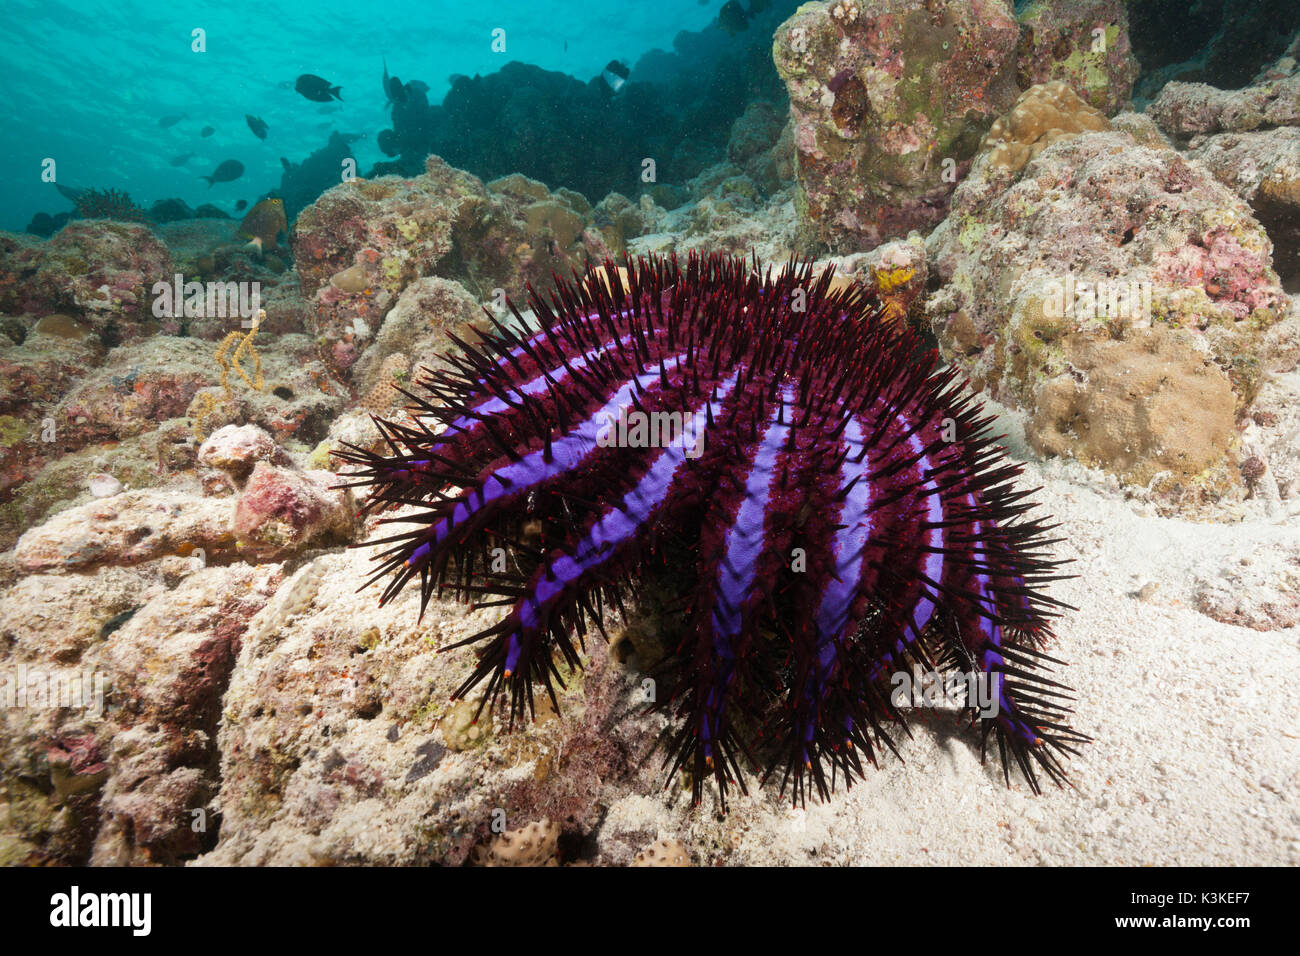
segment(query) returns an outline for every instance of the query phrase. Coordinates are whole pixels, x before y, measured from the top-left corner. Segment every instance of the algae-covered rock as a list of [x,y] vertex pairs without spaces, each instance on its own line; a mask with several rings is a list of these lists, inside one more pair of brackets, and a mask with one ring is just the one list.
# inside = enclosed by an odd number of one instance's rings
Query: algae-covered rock
[[1021,31],[1017,52],[1017,82],[1023,90],[1049,81],[1061,81],[1092,106],[1109,116],[1128,105],[1139,68],[1130,43],[1128,9],[1124,0],[1034,0],[1017,13]]
[[1248,206],[1204,169],[1167,147],[1143,145],[1122,130],[1077,131],[1045,143],[1037,155],[1011,156],[1010,145],[1038,144],[1043,123],[1025,124],[1026,135],[1017,139],[1016,124],[999,121],[1011,136],[991,137],[954,196],[951,215],[928,239],[929,259],[942,285],[926,306],[943,353],[1000,401],[1030,412],[1029,439],[1040,451],[1075,456],[1113,472],[1131,484],[1144,485],[1163,473],[1160,489],[1205,498],[1243,493],[1233,465],[1234,423],[1249,407],[1269,369],[1294,361],[1295,348],[1278,347],[1271,330],[1284,321],[1290,306],[1271,264],[1272,243]]
[[1014,54],[1019,31],[1007,5],[993,0],[953,2],[949,0],[840,0],[805,4],[777,30],[772,55],[789,92],[799,192],[798,201],[802,243],[813,250],[858,251],[915,230],[927,230],[944,218],[951,189],[994,118],[1010,106],[1016,95]]

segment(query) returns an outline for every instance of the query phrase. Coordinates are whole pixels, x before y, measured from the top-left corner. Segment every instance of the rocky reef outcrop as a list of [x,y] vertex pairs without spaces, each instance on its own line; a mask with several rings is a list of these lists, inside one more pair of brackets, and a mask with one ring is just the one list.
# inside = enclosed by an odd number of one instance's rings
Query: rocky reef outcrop
[[1268,369],[1294,364],[1298,352],[1283,330],[1291,305],[1272,266],[1272,242],[1247,205],[1205,169],[1167,146],[1145,145],[1096,114],[1086,123],[1062,119],[1090,108],[1060,85],[1030,90],[992,130],[968,177],[955,192],[951,215],[929,238],[930,259],[943,286],[927,305],[944,355],[970,373],[974,386],[1029,412],[1028,439],[1039,453],[1065,455],[1109,469],[1129,482],[1212,496],[1239,493],[1242,482],[1234,457],[1237,419],[1248,410]]

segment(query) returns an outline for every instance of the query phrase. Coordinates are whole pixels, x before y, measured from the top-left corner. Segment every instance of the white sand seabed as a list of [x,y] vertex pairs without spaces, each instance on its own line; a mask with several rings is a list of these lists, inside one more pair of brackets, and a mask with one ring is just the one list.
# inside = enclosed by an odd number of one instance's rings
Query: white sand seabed
[[736,798],[723,821],[707,812],[668,811],[662,801],[630,797],[611,807],[609,824],[677,830],[702,863],[711,858],[739,864],[882,864],[1295,865],[1300,856],[1300,627],[1263,632],[1219,622],[1197,611],[1190,600],[1195,582],[1232,567],[1300,546],[1300,519],[1292,515],[1215,524],[1144,515],[1099,473],[1058,461],[1036,462],[1023,446],[1023,431],[1011,414],[998,422],[1013,456],[1027,464],[1021,481],[1043,489],[1034,497],[1059,522],[1057,556],[1070,559],[1072,579],[1053,584],[1051,593],[1079,610],[1063,612],[1050,653],[1068,662],[1058,677],[1077,692],[1073,725],[1094,740],[1066,764],[1073,790],[1048,785],[1038,797],[1015,772],[1008,790],[995,754],[982,767],[977,739],[942,712],[910,720],[912,736],[899,744],[905,763],[891,756],[851,789],[797,813],[772,792]]

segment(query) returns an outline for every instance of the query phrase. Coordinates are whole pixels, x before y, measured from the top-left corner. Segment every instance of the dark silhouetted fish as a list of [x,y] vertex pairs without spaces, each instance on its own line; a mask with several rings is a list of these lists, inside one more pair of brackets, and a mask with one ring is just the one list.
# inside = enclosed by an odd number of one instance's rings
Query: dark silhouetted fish
[[728,0],[721,9],[717,21],[717,25],[731,36],[748,29],[748,15],[745,10],[737,0]]
[[79,202],[86,193],[87,189],[67,186],[63,184],[56,183],[57,190],[66,198],[75,203]]
[[268,248],[274,246],[279,235],[287,231],[287,223],[284,204],[280,198],[271,198],[259,202],[252,207],[242,221],[237,231],[238,236],[250,240],[249,245],[255,246],[261,254]]
[[201,137],[205,138],[209,137],[214,134],[215,130],[212,126],[206,126],[201,130],[200,135]]
[[208,181],[210,189],[216,183],[231,182],[241,177],[246,169],[241,162],[231,159],[223,162],[216,167],[211,175],[199,177]]
[[169,164],[173,167],[179,167],[184,165],[196,154],[193,152],[189,152],[177,156],[171,159]]
[[246,114],[246,122],[250,129],[259,139],[264,141],[267,137],[268,129],[267,124],[258,117]]
[[383,89],[385,97],[385,106],[390,106],[396,102],[400,102],[399,96],[404,96],[404,92],[401,82],[395,77],[391,77],[387,70],[386,61],[384,57],[383,66]]
[[159,126],[164,129],[172,127],[177,123],[186,118],[188,114],[180,114],[176,115],[170,115],[162,117],[158,122]]
[[247,206],[247,200],[241,199],[236,202],[235,207],[235,211],[240,211],[244,210]]
[[377,137],[377,144],[382,152],[387,156],[392,157],[396,157],[399,153],[398,141],[396,132],[391,129],[385,129],[380,132]]
[[341,101],[341,87],[332,85],[322,77],[311,74],[304,74],[298,77],[294,89],[306,98],[316,102],[328,102],[333,98]]
[[630,72],[627,67],[616,60],[611,60],[603,70],[602,77],[613,92],[617,93],[626,82]]

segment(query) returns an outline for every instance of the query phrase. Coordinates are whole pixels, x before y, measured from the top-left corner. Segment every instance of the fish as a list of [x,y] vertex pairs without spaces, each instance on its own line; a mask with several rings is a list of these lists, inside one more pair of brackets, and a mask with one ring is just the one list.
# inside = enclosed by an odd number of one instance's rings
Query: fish
[[278,236],[287,231],[287,221],[283,200],[276,198],[269,198],[256,203],[245,216],[237,230],[237,236],[250,240],[248,245],[255,247],[260,254],[264,254],[266,249],[275,245]]
[[222,162],[216,167],[211,175],[198,177],[208,181],[210,189],[216,183],[221,183],[233,181],[241,177],[245,170],[243,164],[236,160],[231,159]]
[[158,120],[158,124],[161,128],[166,129],[171,127],[182,120],[186,118],[188,114],[178,114],[165,116]]
[[235,207],[235,211],[240,211],[244,210],[247,206],[247,200],[241,199],[236,202]]
[[311,74],[304,74],[299,76],[295,84],[294,89],[306,98],[315,102],[329,103],[331,98],[341,100],[341,86],[332,85],[322,77]]
[[264,141],[267,137],[268,129],[267,124],[259,118],[246,113],[245,119],[248,126],[255,136]]
[[185,165],[195,154],[193,151],[176,156],[170,160],[170,166],[175,167],[179,167]]
[[214,134],[215,130],[212,126],[206,126],[201,130],[200,135],[201,137],[205,138],[209,137]]
[[626,82],[630,73],[629,69],[617,60],[611,60],[600,74],[613,93],[617,93]]
[[[385,56],[383,63],[383,74],[382,83],[386,106],[390,106],[394,102],[392,94],[393,90],[392,84],[393,80],[390,76],[387,69]],[[400,90],[400,82],[398,86]]]
[[730,35],[734,35],[747,29],[749,17],[745,10],[737,0],[728,0],[720,10],[717,20],[717,25]]
[[385,129],[380,132],[377,137],[377,145],[384,154],[389,157],[396,157],[399,153],[399,149],[396,131],[389,129]]
[[72,187],[63,184],[55,183],[57,190],[66,198],[75,203],[79,202],[83,196],[87,193],[88,189]]

